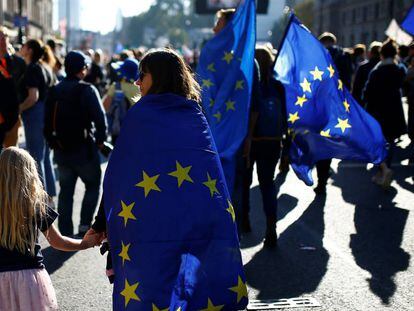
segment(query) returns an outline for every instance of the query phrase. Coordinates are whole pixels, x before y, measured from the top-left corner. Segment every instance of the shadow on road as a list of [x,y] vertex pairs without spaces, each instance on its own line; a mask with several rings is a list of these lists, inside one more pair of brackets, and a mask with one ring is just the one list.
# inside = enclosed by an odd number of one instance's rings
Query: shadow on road
[[[259,186],[256,186],[250,190],[250,219],[252,228],[252,232],[247,234],[242,234],[241,245],[242,249],[253,247],[263,242],[266,226],[261,193]],[[295,208],[298,202],[297,198],[284,193],[278,197],[278,201],[277,219],[280,220],[286,216],[289,212]],[[285,182],[287,174],[279,173],[276,178],[275,181],[276,194],[278,194],[281,186]]]
[[278,239],[278,249],[274,251],[263,249],[254,256],[251,261],[245,265],[245,270],[247,277],[247,282],[250,287],[260,290],[257,299],[272,299],[297,297],[307,293],[313,292],[318,286],[327,271],[327,265],[329,258],[329,254],[323,247],[323,241],[325,227],[324,220],[324,214],[325,198],[321,197],[316,197],[299,220],[288,228]]
[[[371,274],[371,278],[367,280],[371,291],[381,299],[384,304],[389,304],[391,298],[397,290],[396,285],[393,279],[396,273],[408,269],[410,255],[400,247],[409,211],[397,207],[393,201],[397,193],[395,188],[385,191],[372,183],[370,179],[374,172],[361,168],[345,168],[341,161],[338,167],[338,172],[335,177],[333,184],[341,188],[343,199],[347,202],[355,205],[354,221],[356,233],[351,235],[350,246],[357,265]],[[396,180],[404,180],[407,173],[406,169],[397,166],[394,171]],[[358,180],[358,187],[350,186],[353,180]]]
[[42,249],[42,253],[44,257],[44,262],[46,269],[50,275],[51,274],[53,273],[57,270],[62,267],[65,262],[73,256],[74,256],[76,252],[66,252],[57,250],[49,246],[48,248]]

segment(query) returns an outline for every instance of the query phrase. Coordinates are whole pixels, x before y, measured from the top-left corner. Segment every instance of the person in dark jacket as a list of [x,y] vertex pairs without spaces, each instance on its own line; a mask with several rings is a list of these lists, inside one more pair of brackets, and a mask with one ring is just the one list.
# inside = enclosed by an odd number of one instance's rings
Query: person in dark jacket
[[247,232],[251,231],[249,222],[250,200],[249,192],[252,181],[253,169],[254,162],[256,163],[258,179],[263,201],[263,207],[266,217],[266,230],[264,244],[265,247],[274,248],[277,244],[276,226],[277,218],[277,195],[274,181],[275,169],[281,154],[282,140],[287,127],[286,122],[286,104],[285,91],[283,85],[273,77],[272,73],[273,69],[274,58],[271,51],[265,47],[260,47],[256,49],[255,57],[259,64],[261,81],[259,85],[260,89],[261,99],[259,107],[259,116],[254,129],[250,154],[250,158],[244,191],[242,219],[242,230]]
[[7,143],[13,139],[9,138],[13,129],[17,129],[19,124],[18,117],[19,103],[25,98],[22,98],[22,92],[19,92],[26,67],[24,60],[10,52],[9,34],[9,30],[5,27],[0,26],[0,93],[2,97],[0,104],[0,152],[4,143],[5,147],[16,144],[15,142]]
[[356,72],[356,73],[353,85],[352,94],[357,101],[360,105],[365,106],[362,100],[362,93],[371,71],[377,64],[380,60],[380,50],[383,43],[375,41],[370,44],[369,53],[369,59],[361,63]]
[[[350,89],[353,72],[353,64],[352,60],[351,55],[342,48],[337,45],[337,40],[335,35],[328,32],[326,32],[319,36],[320,43],[321,42],[329,52],[331,56],[339,75],[339,77],[348,90]],[[330,172],[331,159],[325,159],[317,162],[316,167],[317,168],[318,184],[314,190],[316,194],[321,195],[325,195],[327,182],[329,178]]]
[[402,88],[406,73],[404,68],[399,65],[396,60],[397,50],[397,46],[394,41],[390,40],[385,41],[380,51],[381,57],[381,61],[371,72],[362,97],[367,104],[367,110],[380,124],[385,138],[389,144],[389,153],[385,162],[380,165],[377,173],[372,180],[377,184],[385,188],[389,187],[392,180],[392,175],[391,164],[395,140],[407,132],[407,128],[404,115],[402,103]]
[[[58,201],[58,211],[60,215],[59,230],[65,235],[73,235],[73,224],[72,220],[73,198],[76,182],[79,177],[85,185],[85,193],[82,203],[79,233],[80,237],[89,229],[98,202],[101,178],[101,170],[98,150],[104,150],[106,137],[106,121],[104,111],[98,91],[93,85],[81,81],[86,75],[88,68],[88,60],[83,53],[76,51],[70,51],[66,57],[65,62],[65,69],[67,76],[64,80],[50,90],[50,94],[46,102],[46,117],[45,136],[54,150],[55,160],[58,166],[60,189]],[[63,122],[67,122],[69,114],[63,118],[53,120],[57,114],[54,104],[61,105],[60,109],[70,109],[61,106],[65,105],[75,105],[79,108],[77,120],[83,123],[81,130],[88,134],[81,137],[76,136],[78,141],[68,141],[67,136],[63,142],[64,133]],[[52,126],[60,126],[62,136],[55,138],[53,133],[59,131]],[[75,137],[75,130],[70,123],[67,126]]]

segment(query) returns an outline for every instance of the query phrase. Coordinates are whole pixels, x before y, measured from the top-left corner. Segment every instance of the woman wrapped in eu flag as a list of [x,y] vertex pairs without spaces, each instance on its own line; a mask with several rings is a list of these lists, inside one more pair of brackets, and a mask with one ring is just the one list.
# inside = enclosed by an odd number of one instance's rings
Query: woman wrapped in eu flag
[[246,284],[235,223],[235,217],[216,148],[207,122],[200,107],[199,86],[181,57],[172,50],[162,49],[149,52],[140,63],[140,75],[137,84],[141,90],[142,98],[128,112],[115,148],[109,162],[104,181],[104,204],[108,238],[111,250],[114,274],[113,310],[243,310],[248,302]]

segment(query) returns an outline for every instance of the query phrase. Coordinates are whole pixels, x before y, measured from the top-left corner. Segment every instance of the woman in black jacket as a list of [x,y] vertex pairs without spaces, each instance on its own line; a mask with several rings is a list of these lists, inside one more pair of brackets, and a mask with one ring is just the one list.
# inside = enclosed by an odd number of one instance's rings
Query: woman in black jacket
[[381,164],[379,170],[372,180],[379,185],[388,188],[391,182],[392,175],[391,164],[393,152],[395,145],[394,141],[407,132],[402,103],[402,88],[406,73],[404,68],[399,65],[396,61],[397,49],[395,42],[391,40],[387,40],[383,45],[380,52],[381,56],[381,61],[371,72],[364,91],[364,100],[367,104],[366,109],[380,124],[385,138],[389,144],[389,153],[385,162]]

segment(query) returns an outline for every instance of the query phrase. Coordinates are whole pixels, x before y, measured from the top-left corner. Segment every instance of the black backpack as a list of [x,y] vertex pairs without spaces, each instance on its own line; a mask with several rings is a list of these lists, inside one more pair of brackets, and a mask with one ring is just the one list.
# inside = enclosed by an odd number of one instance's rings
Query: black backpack
[[286,131],[286,125],[285,100],[284,89],[280,82],[272,79],[268,85],[261,83],[261,95],[259,109],[259,116],[257,120],[254,135],[256,137],[267,137],[282,138]]
[[89,134],[91,126],[87,112],[82,103],[81,97],[84,89],[90,85],[82,81],[66,92],[57,92],[56,86],[50,89],[48,98],[46,102],[45,117],[45,126],[44,131],[45,137],[49,145],[52,149],[66,151],[75,151],[87,143],[93,141]]

